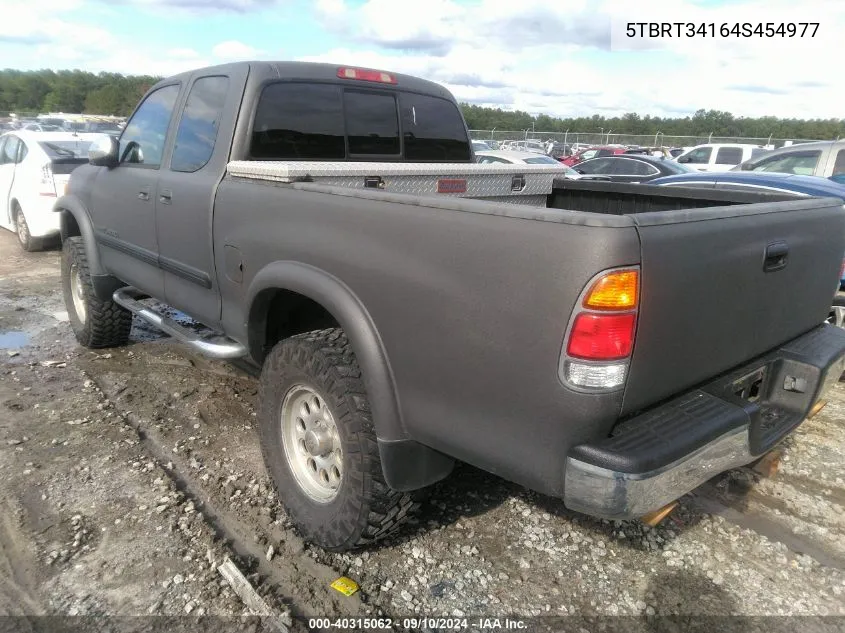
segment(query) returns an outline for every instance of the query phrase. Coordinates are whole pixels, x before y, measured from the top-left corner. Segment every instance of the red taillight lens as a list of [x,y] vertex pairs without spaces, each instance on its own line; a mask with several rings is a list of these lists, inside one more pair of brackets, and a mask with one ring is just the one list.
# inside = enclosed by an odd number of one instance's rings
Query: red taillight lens
[[397,83],[395,76],[389,73],[379,71],[355,68],[341,67],[337,73],[338,78],[393,84]]
[[633,346],[636,315],[632,313],[620,314],[604,314],[582,313],[576,317],[570,333],[567,350],[568,355],[575,358],[594,360],[610,360],[626,358],[630,355]]
[[845,278],[845,260],[843,260],[840,270],[840,279],[841,279]]

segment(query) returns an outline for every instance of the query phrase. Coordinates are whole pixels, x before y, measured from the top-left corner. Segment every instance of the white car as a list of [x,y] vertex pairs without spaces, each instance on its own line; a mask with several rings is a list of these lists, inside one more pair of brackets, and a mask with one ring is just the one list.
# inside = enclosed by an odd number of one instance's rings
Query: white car
[[88,161],[88,147],[96,135],[79,135],[63,132],[36,132],[23,130],[6,133],[0,136],[0,219],[0,226],[17,233],[22,248],[27,251],[39,250],[59,235],[59,215],[51,210],[57,197],[63,195],[72,170]]
[[568,178],[579,178],[582,176],[571,168],[566,166],[552,157],[531,152],[525,152],[509,150],[490,150],[490,151],[475,152],[476,162],[488,164],[493,163],[516,164],[547,164],[558,168],[564,171],[564,176]]
[[722,172],[727,171],[757,155],[766,151],[762,146],[750,144],[711,143],[699,145],[691,148],[676,157],[676,161],[699,171]]

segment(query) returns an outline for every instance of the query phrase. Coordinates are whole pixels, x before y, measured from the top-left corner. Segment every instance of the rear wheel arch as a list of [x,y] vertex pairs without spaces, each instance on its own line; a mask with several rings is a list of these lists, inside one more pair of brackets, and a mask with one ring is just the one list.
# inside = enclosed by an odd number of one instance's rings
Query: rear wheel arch
[[279,341],[268,338],[268,332],[273,332],[273,325],[267,319],[279,317],[278,304],[273,312],[274,303],[285,297],[311,312],[309,319],[301,322],[299,327],[279,332],[287,336],[302,333],[292,330],[306,327],[308,331],[334,325],[341,327],[348,338],[362,371],[372,410],[373,419],[379,439],[400,440],[407,438],[402,422],[392,374],[386,352],[371,317],[358,297],[341,281],[329,273],[312,266],[296,262],[284,261],[270,264],[256,274],[247,293],[248,314],[247,319],[249,353],[255,361],[262,364],[271,347]]

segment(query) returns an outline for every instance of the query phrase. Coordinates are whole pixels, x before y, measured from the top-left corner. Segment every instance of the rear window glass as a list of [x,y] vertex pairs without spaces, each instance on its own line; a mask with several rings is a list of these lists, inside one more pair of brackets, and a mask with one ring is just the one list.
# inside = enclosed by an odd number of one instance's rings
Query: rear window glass
[[306,84],[302,83],[279,83],[266,86],[261,96],[255,118],[251,143],[251,154],[253,158],[282,160],[286,159],[299,160],[344,159],[345,155],[343,112],[340,87],[335,85]]
[[350,154],[396,155],[400,153],[399,130],[395,97],[391,94],[347,91],[344,96],[344,104],[346,124]]
[[375,156],[400,157],[404,144],[404,158],[409,161],[471,161],[471,146],[462,118],[455,104],[445,99],[408,93],[393,93],[346,88],[338,85],[297,83],[274,83],[265,88],[260,99],[254,122],[250,154],[252,159],[285,160],[337,160],[350,157]]
[[523,161],[528,164],[547,164],[560,165],[559,161],[555,160],[555,159],[548,156],[539,156],[527,158]]
[[715,164],[721,164],[738,165],[742,160],[742,149],[733,147],[723,147],[718,149]]
[[39,141],[39,146],[48,154],[51,159],[87,159],[90,141],[77,140],[79,141],[70,140],[68,141]]
[[399,97],[404,141],[405,159],[409,161],[469,161],[471,157],[470,145],[466,129],[459,111],[453,102],[436,97],[402,92]]

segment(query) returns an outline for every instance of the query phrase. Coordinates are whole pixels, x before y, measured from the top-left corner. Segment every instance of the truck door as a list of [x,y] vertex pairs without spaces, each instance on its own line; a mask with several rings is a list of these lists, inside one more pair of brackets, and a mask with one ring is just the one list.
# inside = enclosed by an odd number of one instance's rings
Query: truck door
[[193,77],[178,122],[173,148],[165,169],[161,171],[156,198],[156,226],[160,257],[159,262],[164,272],[165,298],[170,305],[211,326],[220,321],[220,295],[215,273],[212,234],[212,217],[216,187],[225,173],[235,122],[248,72],[247,68],[233,68],[226,72],[219,71]]
[[164,288],[163,274],[159,267],[155,220],[157,182],[167,140],[171,134],[173,114],[180,91],[180,83],[162,86],[149,94],[132,115],[120,138],[119,165],[111,169],[101,167],[93,187],[90,211],[103,265],[115,276],[153,296],[162,297]]

